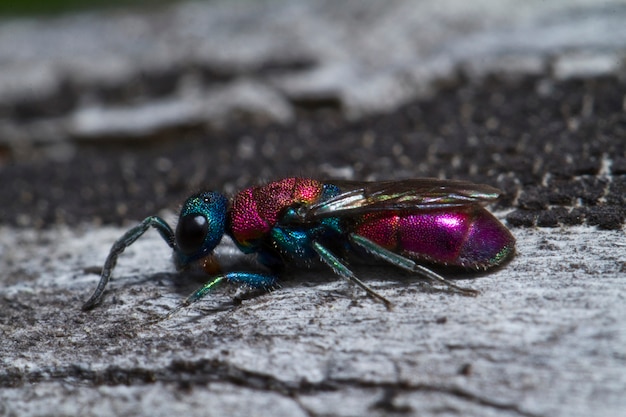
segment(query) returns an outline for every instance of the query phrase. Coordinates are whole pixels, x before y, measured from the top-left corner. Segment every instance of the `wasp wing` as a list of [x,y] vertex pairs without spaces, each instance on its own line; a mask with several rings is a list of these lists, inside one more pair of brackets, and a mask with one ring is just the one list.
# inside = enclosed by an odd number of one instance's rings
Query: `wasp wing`
[[340,194],[324,201],[318,202],[301,209],[300,215],[307,221],[327,217],[338,217],[380,211],[421,211],[486,204],[495,200],[499,197],[501,191],[491,186],[462,181],[425,178],[396,181],[370,182],[337,181],[333,180],[324,183],[335,185],[341,190]]

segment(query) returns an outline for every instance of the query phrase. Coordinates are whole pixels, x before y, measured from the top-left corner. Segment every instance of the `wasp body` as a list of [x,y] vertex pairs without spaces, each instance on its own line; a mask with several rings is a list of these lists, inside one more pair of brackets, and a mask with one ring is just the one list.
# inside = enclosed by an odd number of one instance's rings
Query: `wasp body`
[[[278,267],[291,263],[308,264],[318,260],[332,268],[334,272],[361,287],[370,295],[382,301],[389,307],[391,303],[357,278],[344,259],[347,253],[365,254],[447,285],[451,288],[467,295],[476,295],[476,291],[459,287],[422,265],[426,263],[461,267],[474,270],[483,270],[500,265],[514,253],[515,240],[507,228],[482,206],[497,199],[499,191],[493,187],[460,181],[422,179],[382,182],[320,181],[312,179],[291,177],[240,191],[230,200],[218,192],[203,192],[189,197],[183,205],[175,233],[162,218],[151,216],[130,230],[114,244],[105,263],[97,290],[82,308],[89,309],[99,303],[119,255],[150,227],[155,227],[174,252],[175,262],[179,268],[207,260],[224,235],[229,234],[241,252],[257,254],[259,261],[273,271]],[[191,304],[203,297],[219,283],[225,281],[269,289],[276,285],[276,273],[228,272],[215,275],[201,288],[188,297],[181,307]]]

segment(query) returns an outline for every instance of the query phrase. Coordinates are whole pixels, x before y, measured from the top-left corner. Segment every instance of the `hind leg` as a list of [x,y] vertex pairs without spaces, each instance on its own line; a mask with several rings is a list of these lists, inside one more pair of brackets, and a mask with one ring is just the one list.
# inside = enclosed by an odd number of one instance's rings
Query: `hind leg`
[[353,233],[348,236],[352,244],[363,249],[368,253],[378,258],[405,270],[417,273],[433,281],[441,283],[458,292],[464,295],[471,296],[479,295],[479,291],[471,289],[460,287],[427,268],[418,264],[412,260],[382,247],[368,239]]

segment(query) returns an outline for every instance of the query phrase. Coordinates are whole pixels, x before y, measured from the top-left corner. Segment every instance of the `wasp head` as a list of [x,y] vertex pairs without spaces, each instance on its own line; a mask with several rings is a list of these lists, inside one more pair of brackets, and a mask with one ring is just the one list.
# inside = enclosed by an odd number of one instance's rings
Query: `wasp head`
[[224,234],[228,201],[225,196],[217,192],[203,192],[189,197],[182,206],[175,234],[176,246],[176,264],[181,267],[209,255],[220,242]]

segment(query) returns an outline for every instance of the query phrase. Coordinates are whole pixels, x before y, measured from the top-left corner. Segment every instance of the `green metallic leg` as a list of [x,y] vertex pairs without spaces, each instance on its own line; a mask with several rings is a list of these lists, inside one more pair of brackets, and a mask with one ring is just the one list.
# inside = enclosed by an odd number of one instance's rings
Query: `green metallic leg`
[[372,255],[378,258],[408,271],[417,273],[433,281],[441,283],[458,292],[464,295],[471,296],[479,295],[479,291],[458,286],[429,269],[422,266],[410,259],[384,248],[368,239],[356,234],[350,234],[350,239],[353,244],[363,249]]
[[168,319],[182,309],[187,307],[203,298],[215,288],[219,284],[225,281],[236,284],[244,284],[254,288],[265,289],[263,290],[269,291],[276,286],[276,278],[272,275],[263,274],[248,272],[228,272],[214,277],[204,285],[193,293],[178,306],[167,314],[163,319]]
[[384,297],[376,292],[356,277],[354,273],[337,257],[322,245],[317,242],[313,242],[312,246],[322,260],[324,262],[332,268],[335,273],[362,288],[368,295],[381,301],[384,303],[387,309],[392,309],[392,303]]

